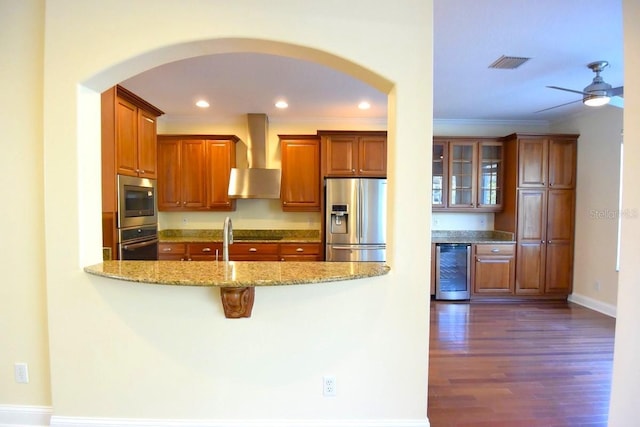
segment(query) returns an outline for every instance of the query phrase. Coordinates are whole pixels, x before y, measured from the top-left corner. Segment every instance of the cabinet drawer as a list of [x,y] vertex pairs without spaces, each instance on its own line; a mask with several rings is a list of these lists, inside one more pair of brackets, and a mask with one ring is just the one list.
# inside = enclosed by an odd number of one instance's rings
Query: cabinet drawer
[[201,255],[214,256],[214,258],[216,254],[216,250],[222,257],[222,244],[217,242],[206,242],[202,243],[189,243],[188,248],[189,246],[189,254],[192,256],[197,255]]
[[186,245],[183,243],[159,243],[158,247],[158,251],[159,255],[184,255],[186,252]]
[[279,245],[276,243],[234,243],[229,246],[229,251],[230,255],[278,255],[278,251]]
[[318,255],[320,252],[320,245],[313,243],[280,243],[280,254],[284,256],[287,255]]
[[513,256],[515,253],[515,244],[508,243],[510,244],[475,244],[476,249],[475,250],[476,255],[484,255],[507,256]]

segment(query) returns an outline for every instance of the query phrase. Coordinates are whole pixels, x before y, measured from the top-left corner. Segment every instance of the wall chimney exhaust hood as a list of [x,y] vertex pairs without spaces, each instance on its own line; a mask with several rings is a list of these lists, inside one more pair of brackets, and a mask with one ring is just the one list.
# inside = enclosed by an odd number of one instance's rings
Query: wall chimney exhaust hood
[[228,193],[229,197],[235,199],[280,199],[281,170],[277,169],[266,169],[268,126],[268,119],[266,114],[254,114],[252,113],[247,115],[249,136],[247,143],[248,159],[249,168],[245,169],[239,168],[231,168]]

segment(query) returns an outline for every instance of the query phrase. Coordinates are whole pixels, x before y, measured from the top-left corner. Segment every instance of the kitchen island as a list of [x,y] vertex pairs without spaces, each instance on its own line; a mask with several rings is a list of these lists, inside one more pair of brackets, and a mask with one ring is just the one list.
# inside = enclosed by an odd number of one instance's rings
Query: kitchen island
[[375,262],[308,262],[212,261],[192,261],[188,262],[166,261],[107,261],[84,268],[85,273],[132,282],[162,285],[220,287],[226,318],[250,317],[253,304],[255,286],[271,286],[298,285],[351,280],[388,274],[390,268],[383,263]]

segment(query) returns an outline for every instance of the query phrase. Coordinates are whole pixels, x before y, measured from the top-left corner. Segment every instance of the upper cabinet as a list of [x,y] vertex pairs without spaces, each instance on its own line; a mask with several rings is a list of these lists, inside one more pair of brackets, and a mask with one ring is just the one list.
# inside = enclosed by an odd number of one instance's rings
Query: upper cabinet
[[279,135],[280,140],[282,165],[281,196],[282,207],[283,211],[320,211],[320,140],[318,136],[298,135]]
[[453,212],[472,211],[476,212],[483,211],[489,212],[502,210],[502,187],[504,163],[503,143],[495,139],[435,138],[433,142],[432,165],[432,210],[445,210]]
[[207,139],[205,143],[206,147],[205,153],[206,159],[205,163],[206,175],[206,188],[207,192],[206,207],[212,210],[230,211],[235,209],[235,200],[228,197],[229,180],[231,168],[236,167],[236,145],[237,139],[234,137],[223,137],[219,139]]
[[235,166],[235,145],[238,137],[225,135],[159,135],[158,140],[158,210],[163,211],[189,211],[212,210],[229,211],[235,208],[234,200],[229,199],[227,195],[229,180],[230,169]]
[[114,163],[114,174],[152,178],[157,178],[156,147],[156,141],[157,119],[163,112],[124,88],[116,85],[102,94],[102,121],[103,163],[105,159],[104,151],[107,147],[111,152],[107,159],[111,159]]
[[566,189],[575,188],[576,172],[575,168],[577,151],[576,139],[573,135],[569,137],[557,136],[520,136],[518,143],[518,187],[523,188],[548,188]]
[[322,141],[323,171],[324,176],[339,177],[386,177],[387,141],[386,131],[318,131]]

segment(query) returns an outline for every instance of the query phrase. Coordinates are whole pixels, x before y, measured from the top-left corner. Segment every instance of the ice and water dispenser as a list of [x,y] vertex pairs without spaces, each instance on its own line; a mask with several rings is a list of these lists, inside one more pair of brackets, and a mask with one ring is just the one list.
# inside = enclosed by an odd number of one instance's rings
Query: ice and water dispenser
[[349,234],[348,225],[348,217],[349,213],[347,204],[331,204],[330,219],[330,234]]

